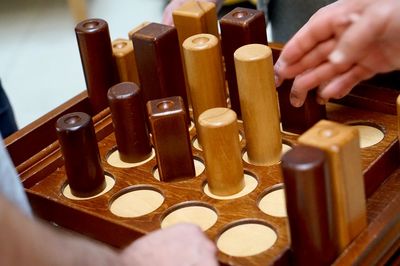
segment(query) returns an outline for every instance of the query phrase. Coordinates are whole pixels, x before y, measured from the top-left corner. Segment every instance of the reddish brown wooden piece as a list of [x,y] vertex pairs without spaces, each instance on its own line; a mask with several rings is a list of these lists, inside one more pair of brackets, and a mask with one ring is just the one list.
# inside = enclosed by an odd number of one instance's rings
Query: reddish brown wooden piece
[[67,114],[59,118],[56,123],[56,128],[61,149],[64,159],[65,169],[70,187],[72,193],[76,196],[81,196],[85,197],[94,195],[101,191],[105,188],[105,178],[101,163],[97,142],[91,117],[85,113],[79,112]]
[[132,163],[141,161],[149,157],[151,153],[150,139],[147,131],[145,111],[140,88],[135,84],[131,82],[123,82],[111,87],[108,94],[109,103],[113,121],[116,140],[121,161]]
[[329,172],[327,168],[326,159],[324,152],[316,148],[305,146],[297,146],[285,154],[282,158],[282,169],[285,188],[286,203],[291,239],[291,249],[293,253],[293,263],[296,265],[328,265],[333,262],[338,253],[334,246],[333,235],[333,218],[332,200],[331,196],[328,192],[330,191],[328,178]]
[[[144,99],[145,102],[166,97],[179,96],[183,99],[185,112],[189,115],[184,75],[179,45],[177,32],[175,28],[170,26],[154,23],[150,23],[134,33],[132,37],[138,70],[139,77]],[[188,115],[188,123],[190,122]]]
[[190,178],[195,176],[194,164],[193,159],[189,134],[187,126],[185,122],[187,118],[182,99],[178,96],[149,101],[147,104],[147,110],[149,118],[154,147],[156,152],[156,156],[158,164],[158,168],[161,181],[173,181]]
[[294,80],[286,80],[278,89],[277,87],[279,101],[282,129],[285,131],[293,133],[302,134],[320,120],[326,118],[326,110],[325,105],[321,105],[316,102],[316,91],[312,89],[309,93],[302,107],[297,108],[292,106],[290,103],[290,97],[289,99],[290,91]]
[[236,8],[220,19],[221,38],[222,50],[225,61],[226,73],[226,78],[228,83],[231,108],[236,112],[238,117],[241,118],[240,104],[234,62],[234,52],[240,47],[247,44],[258,43],[267,45],[266,26],[265,18],[263,12],[252,9],[242,8]]
[[80,53],[88,93],[93,113],[97,113],[99,112],[108,106],[107,97],[107,92],[110,87],[116,83],[117,79],[112,54],[112,47],[107,22],[100,19],[89,19],[81,22],[75,27],[75,31]]

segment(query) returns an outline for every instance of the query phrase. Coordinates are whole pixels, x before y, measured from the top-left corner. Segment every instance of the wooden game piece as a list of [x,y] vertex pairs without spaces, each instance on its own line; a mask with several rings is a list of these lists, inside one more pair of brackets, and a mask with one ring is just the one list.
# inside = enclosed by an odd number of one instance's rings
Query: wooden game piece
[[80,197],[87,197],[92,196],[102,191],[106,187],[105,179],[98,148],[93,124],[91,118],[88,114],[80,112],[73,112],[65,115],[59,118],[56,123],[56,127],[58,138],[63,156],[64,158],[65,170],[70,188],[73,195]]
[[244,187],[244,174],[243,165],[241,157],[240,143],[238,137],[239,132],[236,113],[230,109],[218,107],[209,109],[199,115],[198,121],[200,128],[199,132],[201,136],[204,153],[206,167],[206,171],[209,189],[213,194],[223,196],[230,195],[240,192]]
[[[137,63],[140,82],[145,103],[146,101],[175,96],[179,96],[183,99],[185,112],[189,114],[184,75],[179,46],[177,32],[175,28],[170,26],[154,23],[150,23],[134,33],[132,38]],[[190,118],[187,114],[187,124],[190,124]]]
[[89,98],[93,114],[95,114],[102,110],[108,106],[107,97],[107,92],[110,87],[115,84],[117,80],[112,55],[112,49],[108,26],[107,22],[101,19],[89,19],[81,22],[75,27],[75,31],[80,53],[85,79]]
[[326,106],[318,104],[316,100],[316,90],[311,90],[308,94],[306,99],[302,107],[297,108],[292,106],[290,102],[290,96],[289,98],[291,87],[292,89],[293,80],[285,80],[281,86],[277,89],[279,101],[281,121],[283,130],[289,132],[298,134],[302,134],[316,123],[322,119],[326,119]]
[[[185,64],[189,87],[192,101],[193,115],[194,121],[196,128],[199,128],[197,119],[201,113],[208,109],[216,107],[226,107],[225,83],[222,62],[221,52],[218,38],[210,34],[197,34],[186,39],[183,44]],[[200,138],[198,143],[201,143]]]
[[[174,10],[172,15],[173,17],[174,25],[177,30],[182,59],[183,67],[185,64],[183,58],[183,49],[182,45],[185,40],[189,37],[198,34],[202,33],[206,33],[211,34],[219,38],[218,26],[217,17],[217,12],[215,4],[207,1],[202,2],[193,0],[185,3],[181,6]],[[191,100],[188,82],[187,79],[187,74],[185,73],[186,89],[188,100],[191,105]],[[186,72],[185,66],[183,71]]]
[[140,30],[141,29],[151,23],[149,22],[145,21],[147,22],[143,22],[138,25],[131,30],[130,30],[128,34],[129,40],[132,40],[133,38],[133,34]]
[[282,146],[282,140],[280,130],[280,126],[278,106],[275,87],[273,66],[271,49],[267,46],[262,44],[249,44],[237,49],[234,55],[238,86],[242,117],[246,139],[247,154],[250,163],[257,165],[270,165],[278,163],[280,161]]
[[160,180],[165,182],[174,181],[195,177],[195,171],[189,133],[186,124],[187,119],[183,101],[179,96],[175,96],[161,99],[152,100],[147,103],[147,112],[149,118],[154,147],[156,151],[156,155]]
[[207,33],[219,37],[218,28],[217,17],[217,13],[215,4],[210,2],[188,1],[181,6],[174,10],[172,15],[174,23],[178,33],[180,47],[185,40],[191,36],[202,33]]
[[363,175],[361,165],[361,160],[358,130],[352,127],[325,120],[321,120],[297,139],[299,143],[319,148],[326,151],[330,169],[331,191],[333,199],[334,215],[334,231],[336,232],[335,247],[340,252],[360,233],[367,224],[366,209],[366,201]]
[[234,63],[234,52],[241,46],[254,43],[263,44],[267,45],[266,26],[264,12],[251,9],[237,7],[233,10],[223,17],[220,21],[221,36],[222,50],[225,61],[226,77],[228,83],[231,108],[236,112],[238,117],[241,118],[240,104],[238,92],[235,68]]
[[398,128],[397,126],[398,130],[398,137],[400,141],[400,95],[399,95],[396,100],[397,112],[397,118],[398,124],[397,122]]
[[287,212],[289,223],[291,242],[291,247],[293,258],[293,264],[298,265],[310,265],[310,259],[312,259],[312,264],[319,265],[330,265],[339,253],[334,244],[333,209],[330,188],[329,172],[326,161],[326,156],[322,150],[313,147],[300,145],[295,147],[283,156],[281,164],[285,189]]
[[108,92],[108,97],[114,128],[115,136],[120,157],[123,162],[134,163],[144,160],[150,156],[152,151],[150,140],[146,125],[145,109],[140,88],[135,84],[131,82],[123,82],[111,87]]
[[133,45],[131,41],[126,39],[118,38],[112,42],[113,57],[119,76],[119,82],[133,82],[139,85],[139,79],[137,70],[136,61],[133,49]]

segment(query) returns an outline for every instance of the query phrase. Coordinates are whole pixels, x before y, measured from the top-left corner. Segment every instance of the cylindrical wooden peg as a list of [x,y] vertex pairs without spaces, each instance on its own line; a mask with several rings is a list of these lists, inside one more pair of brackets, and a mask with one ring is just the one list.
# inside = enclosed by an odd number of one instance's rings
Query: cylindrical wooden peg
[[112,49],[108,26],[107,22],[101,19],[89,19],[81,22],[75,27],[75,31],[80,53],[89,98],[94,115],[108,106],[107,97],[107,92],[110,87],[115,84],[117,80],[112,55]]
[[137,70],[136,61],[134,53],[132,41],[125,39],[120,38],[113,41],[112,44],[113,56],[116,67],[118,71],[119,77],[119,82],[133,82],[139,85],[139,79]]
[[281,157],[282,141],[280,129],[279,113],[274,80],[274,74],[271,49],[268,46],[260,44],[249,44],[237,49],[234,55],[242,115],[246,139],[247,153],[250,163],[257,165],[270,165],[278,163]]
[[[222,62],[221,52],[218,38],[210,34],[197,34],[186,39],[183,44],[185,64],[189,87],[191,95],[193,111],[193,115],[196,128],[198,128],[198,118],[201,113],[208,109],[216,107],[226,107],[227,103],[226,102],[225,83]],[[201,144],[201,135],[199,141]]]
[[147,111],[149,118],[153,142],[155,150],[159,173],[161,181],[177,181],[183,179],[191,178],[195,176],[195,171],[189,133],[186,123],[187,115],[185,111],[183,100],[178,96],[154,100],[147,102]]
[[282,158],[282,170],[285,187],[286,204],[289,223],[291,243],[291,248],[293,256],[293,263],[296,265],[310,265],[310,257],[313,265],[330,265],[338,254],[334,244],[333,210],[328,177],[329,173],[324,152],[319,149],[307,146],[300,145],[287,152]]
[[397,108],[397,117],[398,121],[397,119],[398,123],[398,138],[400,141],[400,94],[397,98],[396,102]]
[[56,123],[56,127],[58,138],[63,156],[64,157],[65,169],[72,194],[76,196],[83,197],[92,196],[102,191],[106,187],[105,178],[101,163],[96,137],[93,124],[91,118],[88,114],[80,112],[73,112],[65,115],[59,118]]
[[223,55],[225,60],[226,76],[228,84],[231,107],[237,114],[239,118],[241,118],[241,114],[237,83],[234,62],[234,52],[241,46],[254,43],[267,45],[266,25],[264,12],[252,9],[237,7],[223,17],[220,21],[221,37]]
[[116,140],[121,161],[132,163],[138,162],[148,158],[151,154],[151,148],[149,135],[147,129],[146,122],[145,109],[140,89],[137,85],[131,82],[123,82],[111,87],[108,93],[108,98],[113,122]]
[[212,108],[200,114],[198,121],[200,127],[200,131],[204,153],[207,178],[210,191],[216,195],[223,196],[232,195],[241,191],[244,187],[244,174],[239,137],[239,131],[235,112],[227,108]]

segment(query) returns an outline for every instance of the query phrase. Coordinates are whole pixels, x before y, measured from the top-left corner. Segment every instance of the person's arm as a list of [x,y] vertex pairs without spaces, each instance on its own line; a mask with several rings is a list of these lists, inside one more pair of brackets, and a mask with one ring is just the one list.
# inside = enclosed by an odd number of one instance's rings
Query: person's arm
[[318,93],[320,100],[325,102],[330,98],[339,98],[344,96],[359,82],[379,73],[386,72],[400,68],[400,39],[399,31],[400,27],[400,2],[396,0],[384,0],[380,1],[366,0],[343,0],[324,8],[315,14],[310,20],[285,46],[279,59],[275,66],[277,86],[285,79],[295,78],[291,95],[291,101],[294,106],[301,106],[309,90],[319,86]]
[[109,265],[133,265],[137,266],[144,265],[217,265],[215,246],[196,225],[182,224],[165,229],[156,231],[139,239],[122,251],[118,252],[100,243],[52,228],[40,221],[26,217],[11,203],[0,194],[0,265],[39,265],[43,266],[48,265],[76,265],[94,266]]
[[[191,1],[189,0],[171,0],[164,10],[163,15],[162,23],[168,25],[173,25],[173,20],[172,15],[173,11],[181,6],[185,3]],[[211,2],[216,4],[217,8],[218,11],[222,5],[223,1],[224,0],[199,0],[197,1]]]

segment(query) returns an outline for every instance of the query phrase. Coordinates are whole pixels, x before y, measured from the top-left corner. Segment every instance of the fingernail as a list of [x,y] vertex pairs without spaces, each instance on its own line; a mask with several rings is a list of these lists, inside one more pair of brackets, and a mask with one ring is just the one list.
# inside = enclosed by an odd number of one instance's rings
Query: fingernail
[[295,95],[294,94],[290,94],[290,101],[292,106],[297,107],[297,108],[302,106],[303,104],[303,102]]
[[275,86],[278,87],[282,84],[282,80],[280,79],[278,75],[275,74],[274,76],[275,82]]
[[334,50],[328,57],[328,58],[331,63],[338,64],[342,63],[345,59],[345,57],[344,53],[338,50]]

